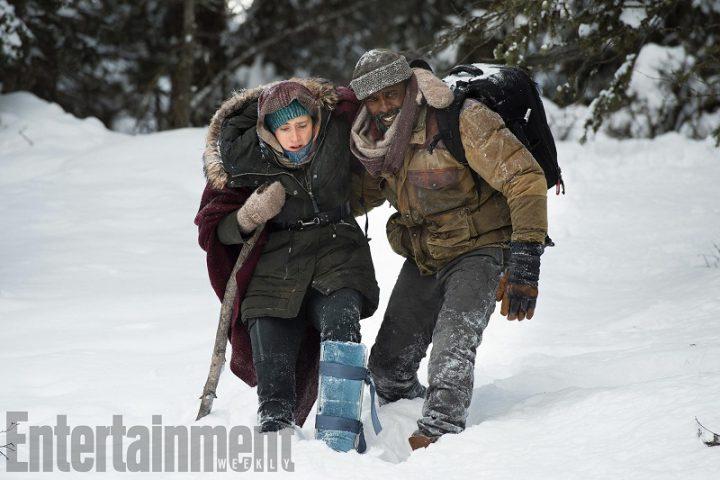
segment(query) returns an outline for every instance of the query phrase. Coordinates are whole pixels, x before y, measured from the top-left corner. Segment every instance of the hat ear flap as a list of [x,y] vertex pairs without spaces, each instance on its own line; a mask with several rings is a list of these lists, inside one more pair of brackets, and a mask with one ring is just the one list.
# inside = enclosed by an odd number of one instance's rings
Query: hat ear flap
[[419,94],[421,93],[429,105],[434,108],[441,109],[445,108],[451,105],[454,99],[453,92],[447,84],[437,77],[430,71],[420,68],[414,68],[413,72],[417,80]]

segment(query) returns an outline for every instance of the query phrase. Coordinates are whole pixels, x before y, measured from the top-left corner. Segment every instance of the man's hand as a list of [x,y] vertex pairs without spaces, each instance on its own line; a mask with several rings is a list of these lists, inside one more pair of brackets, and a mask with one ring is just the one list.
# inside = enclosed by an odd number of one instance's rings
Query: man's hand
[[514,242],[511,245],[511,255],[507,270],[501,278],[496,293],[496,300],[502,302],[500,313],[509,320],[518,320],[531,319],[534,314],[538,293],[538,288],[540,257],[544,249],[543,244]]
[[241,208],[237,211],[237,219],[240,229],[245,235],[255,230],[260,225],[271,219],[280,213],[285,202],[286,192],[280,181],[276,181],[271,184],[258,187],[250,196]]

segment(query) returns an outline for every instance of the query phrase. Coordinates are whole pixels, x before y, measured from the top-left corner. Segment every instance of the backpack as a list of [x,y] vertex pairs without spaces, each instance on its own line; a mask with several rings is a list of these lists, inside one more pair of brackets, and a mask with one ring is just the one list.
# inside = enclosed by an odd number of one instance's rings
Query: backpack
[[[557,153],[554,140],[549,127],[537,85],[526,72],[519,68],[487,64],[474,64],[470,65],[459,65],[451,69],[448,76],[443,79],[454,91],[454,101],[448,108],[436,110],[439,130],[437,141],[442,140],[450,153],[459,163],[468,164],[460,137],[459,124],[460,111],[465,100],[469,98],[476,99],[501,116],[507,127],[523,144],[531,153],[544,171],[548,188],[556,187],[556,194],[565,193],[565,187],[560,168],[557,161]],[[411,66],[432,70],[427,63],[421,60],[412,61]]]

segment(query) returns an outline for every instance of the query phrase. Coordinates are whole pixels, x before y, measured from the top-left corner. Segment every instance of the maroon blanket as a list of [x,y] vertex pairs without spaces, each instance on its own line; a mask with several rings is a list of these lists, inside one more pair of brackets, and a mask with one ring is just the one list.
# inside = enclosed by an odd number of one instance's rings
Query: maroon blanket
[[[229,278],[240,251],[240,245],[225,245],[220,242],[216,233],[217,226],[224,216],[243,205],[250,192],[245,189],[224,188],[220,191],[206,186],[202,196],[200,208],[194,222],[199,228],[199,244],[207,254],[207,265],[211,285],[218,297],[222,301]],[[251,387],[257,384],[256,373],[253,365],[251,344],[248,332],[245,326],[239,319],[240,306],[268,235],[266,230],[261,235],[257,243],[247,260],[237,273],[237,293],[233,307],[233,320],[228,334],[232,349],[230,364],[231,371]],[[302,427],[317,397],[319,354],[319,333],[310,325],[302,342],[296,366],[296,404],[294,414],[297,423]]]
[[360,102],[356,97],[354,92],[349,87],[340,86],[335,89],[338,95],[338,103],[333,111],[333,115],[341,118],[351,126],[360,107]]

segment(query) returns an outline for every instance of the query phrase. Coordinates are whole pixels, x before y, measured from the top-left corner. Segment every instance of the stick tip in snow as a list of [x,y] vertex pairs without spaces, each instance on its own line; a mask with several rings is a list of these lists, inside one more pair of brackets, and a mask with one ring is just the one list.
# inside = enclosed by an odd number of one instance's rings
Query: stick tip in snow
[[200,397],[201,403],[196,419],[196,421],[211,413],[213,400],[217,396],[213,393],[207,393],[209,394],[204,394]]
[[696,416],[695,420],[698,426],[697,435],[704,444],[709,447],[720,446],[720,435],[710,430],[700,423]]

